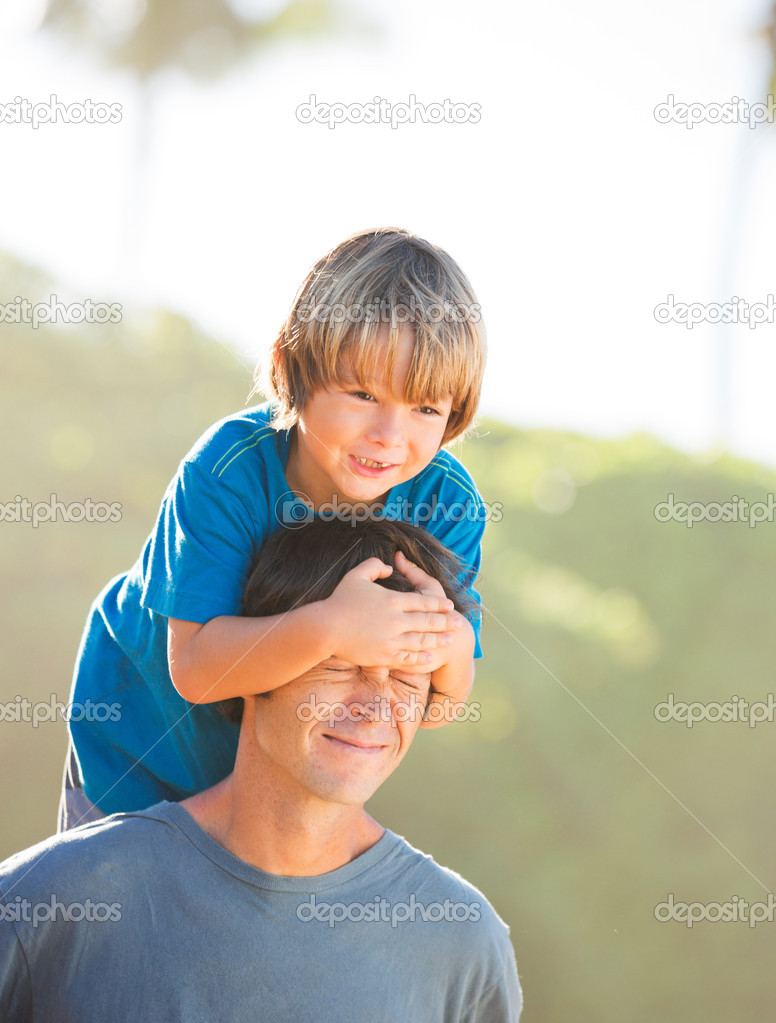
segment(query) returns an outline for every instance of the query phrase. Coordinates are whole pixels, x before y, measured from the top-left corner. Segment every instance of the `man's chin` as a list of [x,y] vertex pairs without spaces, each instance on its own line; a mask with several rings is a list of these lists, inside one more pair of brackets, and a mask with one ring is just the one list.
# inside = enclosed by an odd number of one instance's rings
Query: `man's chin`
[[321,800],[334,804],[355,808],[362,808],[367,801],[371,798],[383,782],[387,775],[374,779],[361,779],[357,781],[323,777],[319,775],[316,780],[313,792]]

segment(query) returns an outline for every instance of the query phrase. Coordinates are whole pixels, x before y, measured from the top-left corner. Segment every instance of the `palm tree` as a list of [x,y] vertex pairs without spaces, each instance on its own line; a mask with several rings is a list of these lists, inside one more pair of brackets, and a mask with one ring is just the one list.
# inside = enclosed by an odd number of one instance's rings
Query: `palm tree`
[[[49,0],[38,30],[66,39],[77,51],[84,52],[97,64],[111,71],[131,74],[139,83],[140,95],[134,179],[126,209],[126,237],[123,251],[129,273],[136,264],[144,231],[145,193],[150,161],[150,143],[157,84],[164,72],[178,69],[198,81],[214,80],[253,58],[262,49],[290,37],[317,38],[353,27],[354,21],[336,6],[336,0],[289,0],[274,12],[266,15],[266,4],[252,0],[117,0],[96,5],[92,0]],[[252,8],[264,8],[264,15]]]
[[[741,132],[739,148],[732,167],[728,201],[723,222],[718,268],[719,286],[717,290],[723,301],[728,301],[736,290],[735,277],[740,255],[743,233],[751,206],[752,188],[757,157],[761,150],[759,146],[767,132],[773,127],[773,122],[758,124],[754,132]],[[724,452],[730,443],[734,417],[733,387],[734,367],[733,342],[735,326],[731,323],[718,323],[715,328],[714,416],[717,449]],[[776,3],[772,3],[770,21],[755,35],[766,37],[770,51],[770,73],[764,102],[773,118],[776,111]]]
[[49,0],[40,29],[69,37],[81,48],[86,48],[110,69],[127,71],[146,82],[164,70],[178,68],[199,79],[221,75],[255,53],[261,47],[290,36],[319,36],[342,26],[344,18],[330,0],[291,0],[270,17],[250,16],[248,0],[228,2],[219,0],[128,0],[98,5],[88,0]]

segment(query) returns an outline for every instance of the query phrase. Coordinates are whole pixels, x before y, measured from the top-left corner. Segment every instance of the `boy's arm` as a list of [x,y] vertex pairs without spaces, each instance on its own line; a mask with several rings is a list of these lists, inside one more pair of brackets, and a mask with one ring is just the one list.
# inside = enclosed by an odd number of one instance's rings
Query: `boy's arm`
[[428,708],[437,707],[437,711],[429,710],[420,725],[425,728],[436,728],[454,721],[456,708],[465,703],[472,689],[475,671],[474,651],[475,647],[475,636],[473,628],[467,619],[462,616],[463,625],[454,636],[453,642],[442,654],[447,661],[431,673],[432,694]]
[[[455,711],[458,706],[464,704],[471,691],[474,678],[474,656],[476,640],[474,629],[466,617],[459,614],[460,626],[454,633],[452,642],[445,647],[437,649],[431,659],[431,684],[432,694],[426,714],[420,726],[426,728],[436,728],[455,720]],[[441,584],[407,559],[399,551],[396,556],[397,567],[410,581],[419,593],[429,595],[444,593]]]
[[325,650],[325,632],[320,623],[320,605],[308,604],[287,613],[263,618],[227,616],[219,616],[203,624],[173,619],[168,619],[168,663],[173,684],[182,697],[192,703],[207,703],[238,696],[246,696],[272,689],[299,676],[329,655]]
[[440,593],[396,592],[377,585],[373,581],[392,572],[392,567],[372,557],[346,574],[328,599],[301,606],[289,612],[263,618],[218,616],[203,624],[173,619],[168,619],[168,660],[173,683],[183,698],[194,703],[206,703],[237,696],[248,696],[283,685],[333,655],[355,664],[415,666],[435,661],[434,651],[452,644],[464,621],[440,589]]

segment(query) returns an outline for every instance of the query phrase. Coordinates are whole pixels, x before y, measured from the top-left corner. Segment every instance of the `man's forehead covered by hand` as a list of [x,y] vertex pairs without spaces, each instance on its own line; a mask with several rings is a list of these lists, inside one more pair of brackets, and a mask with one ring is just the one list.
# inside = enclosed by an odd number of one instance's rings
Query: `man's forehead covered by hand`
[[[359,521],[314,519],[293,530],[280,529],[267,539],[254,562],[245,589],[243,611],[244,616],[271,616],[329,598],[346,574],[370,558],[376,558],[393,567],[402,556],[438,583],[442,591],[460,613],[475,611],[475,604],[458,578],[464,568],[450,551],[425,530],[407,523],[383,518],[374,518]],[[368,679],[375,685],[415,694],[427,704],[433,691],[430,672],[421,664],[398,664],[387,666],[357,665],[331,655],[300,677],[308,681]],[[383,588],[408,593],[414,589],[407,577],[395,568],[391,575],[375,582]],[[244,700],[236,698],[219,702],[219,707],[231,720],[240,722]],[[261,687],[261,680],[257,677],[257,692]]]

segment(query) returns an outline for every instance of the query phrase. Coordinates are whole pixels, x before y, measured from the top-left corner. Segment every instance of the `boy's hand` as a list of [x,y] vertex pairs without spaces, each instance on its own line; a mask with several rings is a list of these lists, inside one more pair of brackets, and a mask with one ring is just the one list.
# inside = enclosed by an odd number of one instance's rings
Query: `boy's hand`
[[444,649],[453,643],[454,636],[463,624],[462,616],[455,612],[452,601],[446,598],[440,584],[398,553],[397,566],[419,592],[399,592],[376,585],[375,580],[389,576],[393,568],[376,558],[369,559],[347,573],[329,598],[321,602],[326,612],[332,642],[330,654],[355,664],[377,666],[424,666],[430,671],[444,661]]
[[[456,720],[459,716],[464,715],[473,680],[474,631],[470,623],[460,615],[462,627],[454,634],[453,643],[435,651],[432,661],[426,668],[432,672],[433,691],[421,728],[435,728]],[[400,551],[396,553],[397,568],[403,573],[419,592],[430,595],[444,593],[441,584],[407,559]]]

